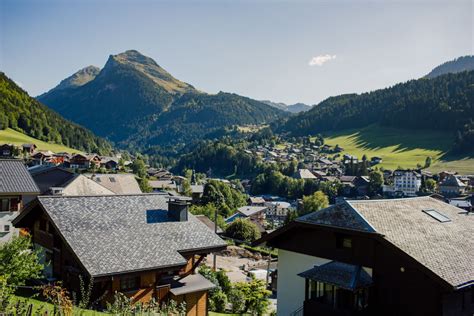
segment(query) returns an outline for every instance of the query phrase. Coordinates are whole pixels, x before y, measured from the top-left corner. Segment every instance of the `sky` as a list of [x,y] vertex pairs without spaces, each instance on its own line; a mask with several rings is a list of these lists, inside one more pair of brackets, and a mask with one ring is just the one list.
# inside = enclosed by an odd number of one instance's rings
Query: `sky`
[[61,80],[88,65],[103,67],[109,55],[135,49],[152,58],[175,77],[209,93],[232,92],[260,100],[270,100],[275,102],[315,104],[328,97],[345,93],[361,93],[422,77],[437,65],[463,55],[473,55],[474,39],[474,0],[418,1],[353,0],[313,1],[211,1],[81,0],[0,0],[0,69],[34,97],[54,87]]

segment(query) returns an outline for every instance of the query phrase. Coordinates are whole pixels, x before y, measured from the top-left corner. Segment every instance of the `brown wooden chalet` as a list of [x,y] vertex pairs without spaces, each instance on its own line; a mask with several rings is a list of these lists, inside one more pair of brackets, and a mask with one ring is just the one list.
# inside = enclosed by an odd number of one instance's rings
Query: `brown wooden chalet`
[[278,315],[406,315],[410,316],[427,315],[452,315],[471,316],[474,312],[474,246],[472,239],[474,232],[474,214],[465,211],[431,197],[417,197],[404,199],[347,201],[301,217],[288,225],[262,238],[258,243],[265,243],[279,249],[278,276]]
[[21,211],[26,203],[32,200],[39,194],[39,190],[24,164],[21,160],[11,159],[0,159],[0,212],[16,212]]
[[46,260],[50,262],[45,271],[46,276],[51,279],[62,280],[64,285],[73,293],[79,296],[79,274],[86,279],[94,278],[93,300],[101,297],[108,301],[116,291],[122,292],[136,301],[147,302],[153,298],[160,301],[170,299],[186,302],[187,315],[207,315],[207,291],[215,286],[199,274],[195,274],[195,269],[208,253],[225,249],[226,243],[216,235],[204,224],[187,211],[188,202],[160,194],[141,194],[139,195],[85,196],[74,197],[40,196],[37,201],[15,219],[14,224],[26,230],[31,234],[35,246],[44,252]]
[[95,168],[99,168],[101,164],[101,157],[95,154],[75,154],[69,159],[70,168],[87,169],[91,168],[91,167],[95,166]]
[[36,151],[37,147],[35,144],[31,143],[29,144],[23,144],[22,147],[24,153],[31,155]]

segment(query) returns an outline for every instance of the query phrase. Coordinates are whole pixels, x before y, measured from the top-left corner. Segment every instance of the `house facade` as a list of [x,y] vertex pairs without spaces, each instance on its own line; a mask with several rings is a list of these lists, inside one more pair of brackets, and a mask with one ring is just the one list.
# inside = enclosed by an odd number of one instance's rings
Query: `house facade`
[[448,204],[429,197],[403,199],[360,201],[347,201],[299,218],[295,221],[262,238],[258,243],[265,243],[279,250],[278,275],[278,315],[439,315],[471,315],[474,311],[473,291],[474,281],[474,268],[472,264],[474,249],[469,241],[474,231],[474,216]]
[[418,172],[411,170],[395,170],[393,174],[393,185],[390,187],[384,187],[384,192],[392,193],[397,195],[397,192],[402,193],[403,196],[411,197],[416,196],[416,194],[419,190],[421,186],[421,176]]
[[39,194],[39,190],[22,161],[14,159],[0,159],[0,212],[20,212],[23,208],[25,204],[32,200]]
[[173,199],[161,194],[140,194],[142,195],[87,196],[74,197],[42,196],[24,212],[14,220],[15,227],[20,227],[31,235],[35,247],[40,250],[46,264],[45,273],[46,277],[61,280],[71,293],[79,295],[80,291],[79,274],[87,281],[93,276],[94,282],[91,300],[102,298],[101,303],[111,300],[115,292],[121,292],[131,298],[133,302],[147,302],[153,299],[160,301],[170,299],[186,302],[187,315],[207,315],[207,291],[215,286],[199,274],[195,274],[195,269],[208,253],[225,249],[226,244],[205,225],[188,212],[188,201]]
[[467,188],[466,184],[461,181],[456,175],[452,175],[450,174],[444,177],[442,182],[439,185],[439,192],[444,196],[448,197],[452,197],[464,194]]

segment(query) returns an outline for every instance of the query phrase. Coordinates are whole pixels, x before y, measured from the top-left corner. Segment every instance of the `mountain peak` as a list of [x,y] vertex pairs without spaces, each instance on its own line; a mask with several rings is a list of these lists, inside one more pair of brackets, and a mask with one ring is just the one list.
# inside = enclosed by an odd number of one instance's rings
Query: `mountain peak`
[[69,88],[73,88],[81,86],[93,80],[97,76],[101,69],[95,66],[91,65],[86,67],[79,70],[72,75],[61,81],[54,89],[60,90]]
[[155,83],[162,87],[168,92],[174,94],[180,94],[193,91],[196,91],[194,87],[173,77],[173,76],[160,66],[151,58],[142,54],[136,50],[129,50],[115,55],[111,55],[104,68],[105,69],[122,65],[130,67],[144,74]]

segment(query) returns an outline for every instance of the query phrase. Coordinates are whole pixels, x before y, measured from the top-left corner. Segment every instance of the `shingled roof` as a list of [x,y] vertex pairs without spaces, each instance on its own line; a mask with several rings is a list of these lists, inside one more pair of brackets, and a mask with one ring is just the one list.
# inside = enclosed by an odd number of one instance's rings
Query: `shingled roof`
[[0,159],[0,194],[14,193],[29,194],[38,194],[40,190],[39,189],[32,178],[27,169],[21,160],[11,159]]
[[[226,243],[216,235],[204,224],[190,214],[187,221],[178,222],[173,220],[168,216],[167,205],[167,196],[159,194],[84,196],[76,197],[40,196],[38,199],[41,206],[89,274],[94,277],[183,265],[186,264],[186,260],[179,252],[203,250],[205,252],[214,249],[225,247]],[[25,217],[29,214],[21,214]]]
[[[309,214],[297,219],[298,222],[337,227],[378,233],[389,242],[404,252],[455,288],[474,282],[474,244],[472,240],[474,233],[474,215],[451,205],[430,197],[418,197],[402,199],[346,201],[342,204]],[[434,210],[434,216],[427,214]]]

